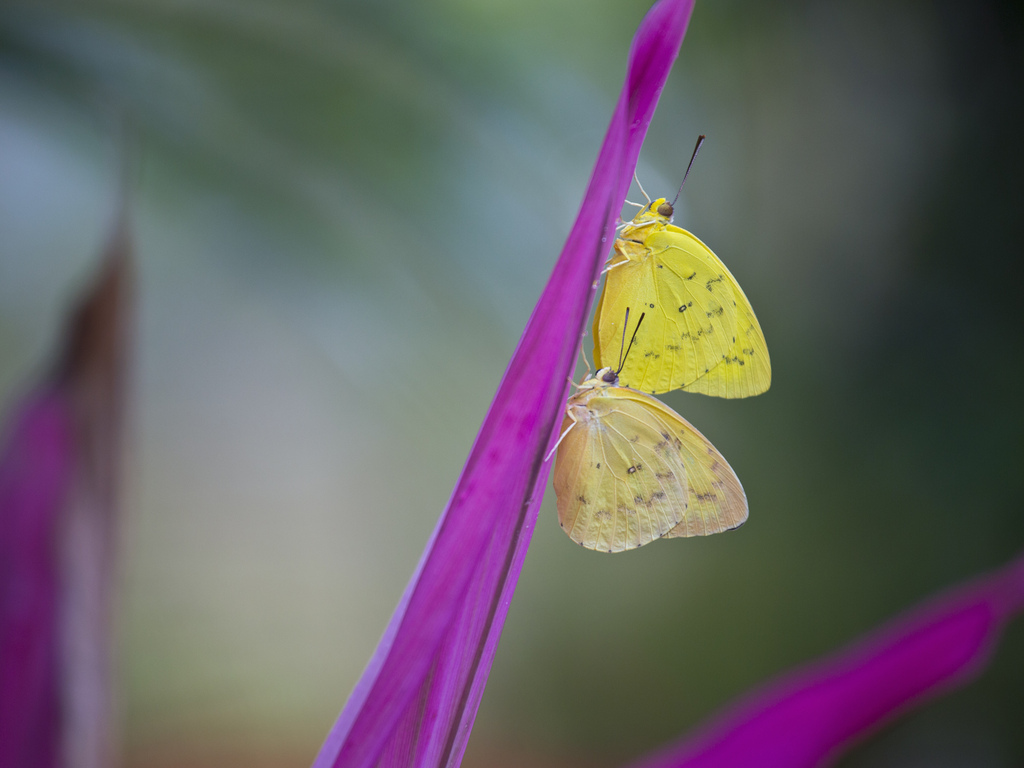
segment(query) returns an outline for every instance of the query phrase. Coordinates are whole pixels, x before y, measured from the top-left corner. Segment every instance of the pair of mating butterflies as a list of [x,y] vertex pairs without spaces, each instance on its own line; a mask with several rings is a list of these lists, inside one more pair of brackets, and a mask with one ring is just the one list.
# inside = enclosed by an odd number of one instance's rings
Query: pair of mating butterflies
[[[730,466],[709,441],[679,415],[650,395],[678,389],[732,399],[760,394],[770,387],[770,362],[764,336],[747,298],[726,266],[694,235],[671,224],[673,205],[660,198],[643,207],[633,220],[620,226],[593,324],[597,373],[583,382],[567,404],[555,466],[554,481],[560,524],[574,541],[589,549],[611,552],[633,549],[659,538],[707,535],[738,527],[748,518],[744,489]],[[617,371],[606,364],[621,355],[630,311],[642,311],[648,322],[637,331]]]

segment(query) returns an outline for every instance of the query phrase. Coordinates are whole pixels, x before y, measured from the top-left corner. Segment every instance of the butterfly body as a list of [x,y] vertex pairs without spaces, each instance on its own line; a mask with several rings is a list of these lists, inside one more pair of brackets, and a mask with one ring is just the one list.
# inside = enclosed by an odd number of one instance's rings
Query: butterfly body
[[747,519],[747,504],[743,489],[728,463],[696,429],[658,400],[642,392],[621,386],[613,369],[605,368],[584,382],[568,402],[562,428],[563,434],[555,464],[554,481],[560,523],[572,539],[586,548],[610,552],[629,550],[663,537],[707,535],[737,527]]
[[617,237],[594,319],[595,359],[599,367],[611,361],[621,350],[622,324],[628,307],[640,308],[647,313],[647,324],[636,340],[636,349],[620,370],[621,381],[629,387],[656,394],[677,389],[730,398],[748,397],[768,390],[771,377],[770,362],[763,333],[746,296],[728,269],[703,242],[687,231],[671,224],[672,206],[660,198],[642,209],[632,221],[623,225]]

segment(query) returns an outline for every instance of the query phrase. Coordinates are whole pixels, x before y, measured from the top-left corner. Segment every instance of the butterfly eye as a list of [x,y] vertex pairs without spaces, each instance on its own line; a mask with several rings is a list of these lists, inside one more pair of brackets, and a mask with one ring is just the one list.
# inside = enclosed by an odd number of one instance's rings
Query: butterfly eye
[[614,383],[617,381],[618,377],[615,371],[609,368],[605,371],[601,377],[602,381],[609,383]]
[[667,218],[672,218],[674,211],[673,206],[667,202],[663,202],[657,209],[657,213],[661,216]]

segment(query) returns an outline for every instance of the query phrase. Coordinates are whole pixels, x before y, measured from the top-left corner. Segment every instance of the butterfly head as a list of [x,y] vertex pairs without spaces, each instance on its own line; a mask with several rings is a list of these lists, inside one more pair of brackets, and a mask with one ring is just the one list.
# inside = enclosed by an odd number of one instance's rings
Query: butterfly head
[[671,223],[674,212],[673,205],[664,198],[658,198],[641,209],[636,215],[630,224],[633,228],[642,227],[647,227],[652,225],[663,226]]
[[594,389],[612,386],[618,386],[618,375],[614,369],[610,367],[599,369],[593,376],[582,383],[579,387],[580,390]]

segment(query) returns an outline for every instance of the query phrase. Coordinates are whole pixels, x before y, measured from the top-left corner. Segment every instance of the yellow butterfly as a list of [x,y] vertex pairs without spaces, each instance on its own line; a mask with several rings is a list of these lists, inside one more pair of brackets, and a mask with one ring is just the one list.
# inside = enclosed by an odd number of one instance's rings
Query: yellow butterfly
[[574,541],[591,550],[617,552],[636,548],[659,538],[709,535],[741,526],[748,516],[747,502],[741,484],[730,466],[709,441],[679,415],[652,396],[620,385],[615,370],[606,366],[579,386],[579,391],[568,400],[554,470],[554,481],[560,525]]
[[[605,283],[595,313],[593,326],[595,364],[599,368],[616,353],[622,328],[617,322],[627,307],[644,307],[649,322],[632,358],[623,367],[619,376],[624,384],[646,392],[661,393],[678,389],[726,398],[741,398],[759,394],[769,389],[771,378],[770,360],[763,333],[746,296],[731,273],[712,251],[693,234],[670,223],[675,209],[663,197],[644,205],[633,220],[621,226],[606,272]],[[694,158],[704,139],[701,135],[694,153]]]

